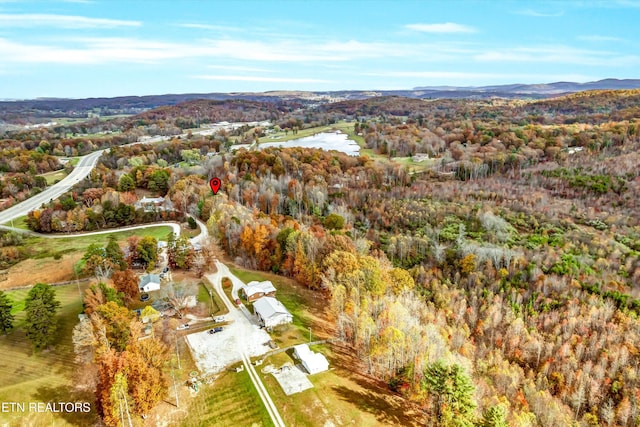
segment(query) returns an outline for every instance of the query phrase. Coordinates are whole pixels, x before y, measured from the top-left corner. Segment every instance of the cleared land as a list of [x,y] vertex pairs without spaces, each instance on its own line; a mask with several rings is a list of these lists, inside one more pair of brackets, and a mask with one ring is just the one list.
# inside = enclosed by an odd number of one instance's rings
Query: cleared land
[[186,427],[197,427],[214,426],[218,427],[263,426],[273,426],[269,416],[261,402],[259,396],[252,383],[248,373],[244,371],[238,373],[229,371],[224,371],[213,385],[204,387],[189,408],[187,417],[175,425]]
[[114,234],[122,246],[128,237],[134,235],[141,236],[152,236],[158,239],[165,239],[171,230],[169,226],[151,226],[147,228],[89,236],[51,239],[53,238],[31,237],[27,238],[24,245],[31,253],[29,258],[16,264],[0,274],[0,289],[6,289],[24,286],[32,285],[38,282],[52,283],[71,280],[77,277],[73,267],[82,257],[89,244],[94,243],[101,245],[106,245],[108,236]]
[[[78,320],[77,315],[83,310],[79,290],[83,292],[89,284],[85,283],[79,285],[55,286],[56,297],[61,303],[59,314],[59,327],[57,343],[52,349],[33,354],[31,345],[22,328],[24,320],[24,300],[29,290],[25,289],[6,292],[15,303],[13,311],[16,317],[15,329],[6,336],[0,336],[0,401],[5,402],[26,402],[26,412],[0,413],[0,424],[12,426],[67,426],[90,425],[97,421],[93,396],[91,392],[84,392],[75,388],[73,379],[75,370],[73,346],[71,337],[73,328]],[[74,402],[72,401],[91,402],[92,413],[37,413],[28,411],[28,402]]]
[[[308,376],[314,388],[289,396],[285,394],[273,375],[262,373],[262,369],[269,364],[279,369],[284,363],[296,363],[291,356],[291,350],[266,357],[263,364],[256,369],[287,425],[296,426],[356,425],[361,426],[395,425],[414,426],[425,425],[424,415],[402,398],[392,393],[384,383],[357,373],[365,371],[358,360],[339,347],[331,345],[312,346],[314,351],[320,351],[329,359],[330,371]],[[224,371],[213,384],[203,386],[202,391],[192,401],[187,418],[176,425],[187,426],[198,426],[213,425],[230,426],[271,425],[265,410],[251,384],[246,372],[236,373]],[[299,285],[294,281],[277,275],[231,267],[232,273],[245,282],[253,280],[271,280],[277,289],[276,297],[294,314],[294,325],[276,328],[271,335],[281,348],[308,341],[311,327],[313,340],[331,337],[330,323],[324,317],[325,300],[319,295]],[[244,390],[244,381],[249,388]],[[264,418],[257,414],[258,409]]]
[[48,173],[42,174],[40,175],[46,179],[47,185],[52,185],[59,181],[63,179],[68,175],[66,171],[64,170],[61,170],[57,171],[53,171]]

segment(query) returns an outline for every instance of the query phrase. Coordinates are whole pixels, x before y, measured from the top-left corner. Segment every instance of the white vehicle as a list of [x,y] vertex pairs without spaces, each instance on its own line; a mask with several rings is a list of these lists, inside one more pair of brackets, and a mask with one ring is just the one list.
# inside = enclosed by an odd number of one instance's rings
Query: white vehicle
[[180,330],[182,330],[189,329],[190,325],[188,324],[184,324],[177,327],[178,332]]
[[220,315],[222,316],[217,316],[214,318],[214,322],[218,323],[220,322],[224,322],[226,320],[225,317],[226,316]]

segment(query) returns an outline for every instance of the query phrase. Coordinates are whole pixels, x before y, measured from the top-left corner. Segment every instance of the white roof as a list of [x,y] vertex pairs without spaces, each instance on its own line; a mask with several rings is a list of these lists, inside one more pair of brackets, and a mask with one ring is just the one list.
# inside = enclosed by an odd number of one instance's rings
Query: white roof
[[299,358],[301,358],[305,355],[311,354],[313,352],[309,349],[308,344],[301,344],[294,346],[294,350]]
[[140,200],[138,201],[141,203],[164,203],[165,199],[163,197],[151,198],[147,198],[146,196],[142,196],[144,197]]
[[294,350],[303,365],[311,375],[312,374],[324,371],[328,370],[328,362],[324,355],[314,352],[309,349],[308,344],[295,345]]
[[256,313],[259,313],[262,319],[268,319],[279,314],[286,314],[290,315],[287,309],[283,306],[281,302],[276,299],[272,297],[263,297],[254,302],[253,306]]
[[263,293],[267,294],[276,291],[276,289],[270,281],[264,281],[260,282],[256,281],[251,281],[247,285],[243,287],[245,294],[248,297],[257,293]]

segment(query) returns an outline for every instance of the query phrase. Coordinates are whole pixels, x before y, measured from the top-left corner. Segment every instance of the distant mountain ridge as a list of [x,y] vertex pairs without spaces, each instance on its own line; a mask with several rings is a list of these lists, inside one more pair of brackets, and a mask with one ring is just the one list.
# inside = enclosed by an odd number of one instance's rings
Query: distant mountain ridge
[[568,82],[560,82],[536,84],[513,84],[475,87],[441,86],[414,87],[413,91],[456,92],[464,92],[483,93],[490,92],[494,93],[498,92],[502,92],[510,94],[537,95],[555,95],[590,90],[606,90],[635,89],[640,88],[640,79],[617,79],[610,78],[597,81],[584,83]]
[[618,79],[611,78],[592,82],[581,83],[571,82],[561,82],[534,84],[514,84],[472,87],[446,86],[427,86],[404,90],[353,90],[331,91],[282,91],[172,94],[141,96],[125,96],[106,98],[69,99],[63,98],[43,98],[31,100],[20,100],[0,101],[0,122],[24,124],[39,122],[46,118],[67,117],[87,118],[91,115],[136,114],[158,107],[175,105],[195,99],[220,101],[235,100],[242,100],[272,103],[293,103],[300,106],[310,106],[330,103],[338,101],[366,99],[382,96],[398,96],[417,99],[460,98],[474,99],[493,98],[518,98],[541,99],[590,90],[640,89],[640,79]]

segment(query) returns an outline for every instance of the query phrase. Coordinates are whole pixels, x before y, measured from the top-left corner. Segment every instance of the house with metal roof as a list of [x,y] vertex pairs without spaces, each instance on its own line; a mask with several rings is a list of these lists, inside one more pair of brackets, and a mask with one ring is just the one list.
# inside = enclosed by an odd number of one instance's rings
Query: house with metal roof
[[275,298],[271,297],[262,297],[255,301],[253,305],[254,311],[260,324],[265,327],[271,327],[292,322],[292,314],[286,309],[282,303]]

